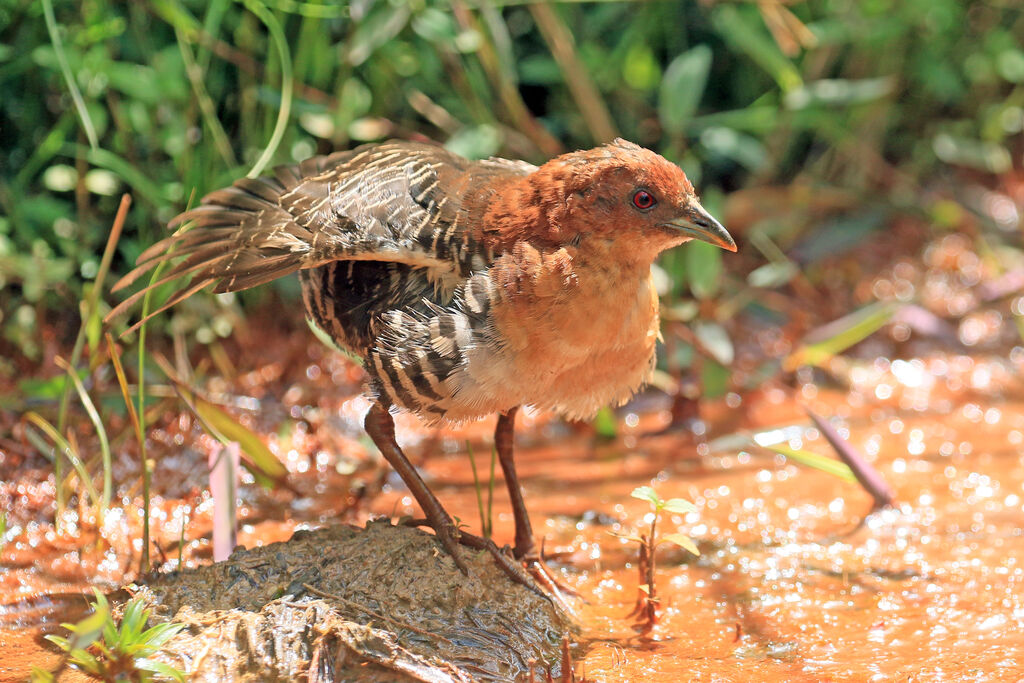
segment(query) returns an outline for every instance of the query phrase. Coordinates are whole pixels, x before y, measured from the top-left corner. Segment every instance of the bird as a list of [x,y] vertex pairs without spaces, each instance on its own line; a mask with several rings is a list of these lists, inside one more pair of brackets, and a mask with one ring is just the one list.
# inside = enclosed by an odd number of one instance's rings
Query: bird
[[[166,275],[124,300],[108,315],[108,321],[131,308],[147,291],[186,276],[190,278],[153,316],[212,284],[214,293],[244,290],[298,271],[307,316],[342,348],[363,358],[370,405],[363,428],[410,490],[444,549],[463,573],[468,569],[456,550],[459,544],[489,550],[505,571],[521,582],[524,566],[537,578],[544,573],[514,462],[513,432],[518,408],[530,406],[576,420],[592,418],[604,405],[622,405],[652,377],[659,331],[659,303],[651,268],[659,253],[695,239],[735,252],[735,240],[701,205],[684,171],[661,155],[620,138],[595,148],[563,154],[540,165],[500,158],[470,161],[432,143],[399,140],[367,145],[275,168],[270,176],[238,179],[232,186],[212,192],[168,224],[175,232],[142,252],[135,267],[114,286],[120,291],[164,262],[172,266]],[[395,410],[411,411],[429,425],[454,425],[497,415],[494,440],[514,514],[514,543],[502,551],[493,542],[459,529],[397,444],[393,416]]]

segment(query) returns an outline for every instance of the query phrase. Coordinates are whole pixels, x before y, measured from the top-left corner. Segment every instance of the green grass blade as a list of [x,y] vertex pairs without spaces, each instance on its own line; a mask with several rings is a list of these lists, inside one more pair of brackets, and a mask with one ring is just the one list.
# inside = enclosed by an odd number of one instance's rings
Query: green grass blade
[[80,118],[91,148],[95,150],[99,148],[98,138],[95,127],[88,112],[69,65],[60,36],[59,29],[54,14],[52,0],[43,0],[42,5],[46,25],[62,74]]
[[490,538],[493,532],[493,497],[495,478],[495,465],[497,458],[497,453],[496,446],[492,446],[490,463],[490,467],[488,487],[487,514],[487,528],[486,537]]
[[481,521],[482,533],[485,538],[489,537],[486,520],[480,481],[472,447],[468,440],[466,445],[472,472],[475,492],[478,506],[478,513]]
[[[95,506],[99,507],[101,502],[89,475],[85,467],[77,453],[54,426],[37,413],[30,411],[23,417],[42,431],[65,456],[76,470],[89,497]],[[52,449],[44,444],[41,450],[45,452]],[[57,486],[61,486],[62,482],[57,482]],[[34,441],[33,437],[28,438]]]
[[832,475],[851,483],[857,483],[857,479],[848,466],[834,459],[809,451],[801,449],[795,449],[779,444],[763,447],[798,463]]
[[[70,369],[68,374],[77,380],[77,375],[73,370],[79,362],[90,323],[94,317],[98,315],[98,301],[116,246],[119,241],[131,202],[131,195],[124,194],[110,231],[95,281],[82,314],[82,320],[68,364]],[[62,485],[63,475],[61,459],[55,457],[56,505],[56,517],[59,521],[64,504]],[[65,383],[59,404],[57,429],[58,433],[63,433],[66,423],[71,384]],[[110,498],[106,498],[102,511],[106,510]]]
[[820,365],[866,338],[880,329],[889,322],[900,306],[890,302],[869,305],[823,326],[814,332],[789,356],[783,362],[783,369],[793,370],[803,365]]
[[258,177],[270,162],[276,152],[285,132],[290,115],[294,85],[290,53],[287,41],[280,24],[270,11],[259,0],[244,0],[245,6],[263,22],[267,29],[278,53],[282,74],[281,102],[276,123],[269,142],[261,155],[247,175],[250,178]]
[[101,513],[105,514],[110,506],[112,495],[112,460],[109,442],[104,425],[94,404],[80,379],[67,362],[58,357],[54,361],[60,368],[64,370],[70,379],[89,418],[93,425],[99,439],[101,455],[103,466],[103,488]]
[[215,147],[226,165],[231,168],[237,166],[237,161],[227,135],[217,116],[216,107],[205,86],[203,70],[197,62],[190,46],[186,40],[185,32],[175,26],[175,34],[180,53],[185,66],[185,72],[199,106],[201,114],[211,135]]

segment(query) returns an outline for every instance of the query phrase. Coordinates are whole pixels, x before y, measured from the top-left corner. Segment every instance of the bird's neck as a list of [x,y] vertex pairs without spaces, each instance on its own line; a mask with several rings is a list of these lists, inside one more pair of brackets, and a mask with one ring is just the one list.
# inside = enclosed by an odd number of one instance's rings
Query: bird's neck
[[553,247],[565,243],[573,236],[566,234],[565,218],[568,211],[565,173],[543,167],[530,175],[495,179],[492,183],[473,188],[469,204],[477,204],[483,220],[477,228],[483,241],[496,252],[507,251],[518,242],[526,241],[540,248]]

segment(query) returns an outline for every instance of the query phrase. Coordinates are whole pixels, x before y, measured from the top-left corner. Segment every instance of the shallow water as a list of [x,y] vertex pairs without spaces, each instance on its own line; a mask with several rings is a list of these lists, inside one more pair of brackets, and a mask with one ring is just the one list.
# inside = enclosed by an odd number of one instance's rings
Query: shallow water
[[[517,426],[517,462],[536,529],[561,580],[578,591],[584,638],[577,651],[577,673],[596,681],[1017,680],[1024,676],[1024,457],[1024,399],[1016,354],[971,357],[937,353],[918,359],[837,360],[826,374],[805,374],[795,387],[774,386],[702,405],[703,419],[684,432],[664,432],[670,418],[664,399],[645,397],[620,415],[621,434],[611,442],[548,418],[524,416]],[[56,662],[39,635],[84,614],[83,594],[91,585],[112,586],[131,578],[140,548],[138,510],[115,507],[102,522],[71,509],[63,521],[72,535],[58,535],[46,521],[53,487],[43,472],[23,471],[23,480],[6,484],[12,506],[0,577],[0,648],[13,654],[0,663],[0,679],[21,680],[29,665]],[[371,514],[419,515],[401,482],[376,466],[358,435],[359,415],[367,407],[353,382],[347,396],[299,409],[265,400],[268,414],[288,410],[307,425],[269,438],[292,472],[297,492],[244,489],[239,543],[253,545],[288,538],[294,530],[342,518],[359,523]],[[477,492],[463,443],[471,441],[481,477],[488,477],[491,421],[436,435],[406,416],[399,420],[399,436],[448,510],[472,529],[479,529]],[[171,567],[177,563],[178,537],[186,519],[182,560],[187,566],[209,561],[212,502],[201,489],[203,454],[179,447],[159,468],[153,535]],[[614,535],[644,528],[647,504],[629,496],[635,486],[652,484],[662,498],[685,497],[697,505],[695,513],[662,515],[659,531],[688,533],[702,550],[699,559],[668,545],[659,550],[656,580],[662,618],[649,638],[638,635],[628,617],[637,595],[636,547]],[[782,438],[791,445],[829,455],[830,449],[803,413],[803,405],[832,419],[845,437],[872,461],[896,492],[896,507],[868,515],[873,499],[856,485],[791,463],[750,445],[750,438]],[[493,501],[494,536],[500,543],[512,540],[512,520],[499,474]],[[172,446],[193,429],[182,422],[156,436]],[[310,383],[289,400],[297,406],[323,377],[306,372]],[[369,493],[353,508],[355,480]],[[321,361],[328,382],[333,361]],[[127,504],[138,491],[123,492]]]
[[[580,438],[520,451],[518,457],[534,519],[544,519],[548,550],[558,552],[564,579],[582,593],[588,639],[579,669],[595,680],[993,680],[1019,680],[1024,674],[1024,537],[1021,530],[1024,465],[1020,450],[1024,425],[1024,403],[1000,387],[935,388],[922,400],[919,386],[907,387],[886,370],[894,391],[885,401],[853,391],[816,391],[813,399],[801,401],[767,392],[735,409],[716,405],[706,424],[710,436],[741,410],[743,427],[753,431],[796,425],[791,443],[826,454],[830,450],[800,411],[802,401],[824,415],[846,414],[837,424],[895,488],[897,506],[866,517],[873,500],[855,485],[754,451],[714,450],[715,440],[700,446],[679,437],[638,437],[635,448],[611,445],[592,450]],[[678,496],[695,501],[699,512],[667,516],[660,528],[688,532],[702,549],[700,559],[663,546],[656,578],[663,616],[651,639],[638,638],[626,617],[634,605],[638,581],[635,549],[607,533],[638,528],[649,508],[628,496],[634,486],[652,483],[663,498]],[[450,509],[465,520],[474,520],[475,496],[458,459],[428,465],[438,482],[460,484],[458,490],[440,489]],[[1007,365],[994,360],[991,368],[972,362],[972,372],[1004,375]],[[510,538],[510,518],[501,514],[495,535]]]

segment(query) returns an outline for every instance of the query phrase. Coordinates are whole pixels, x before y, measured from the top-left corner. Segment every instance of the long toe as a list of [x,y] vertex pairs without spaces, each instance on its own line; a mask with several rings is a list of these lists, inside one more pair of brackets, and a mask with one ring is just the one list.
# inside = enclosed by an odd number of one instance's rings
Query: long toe
[[450,519],[442,519],[440,520],[427,520],[427,524],[433,529],[445,550],[459,569],[464,575],[469,576],[468,568],[464,561],[460,556],[459,547],[463,534],[458,530]]
[[535,545],[531,543],[527,548],[517,548],[515,555],[538,584],[542,586],[546,592],[556,596],[561,600],[561,595],[568,595],[574,598],[581,598],[580,593],[560,580],[547,564],[543,552],[543,547],[538,551]]
[[524,569],[520,562],[513,557],[507,546],[503,549],[499,548],[492,540],[464,532],[462,532],[459,539],[460,543],[471,548],[488,551],[492,556],[497,564],[511,580],[533,591],[543,597],[550,597]]

